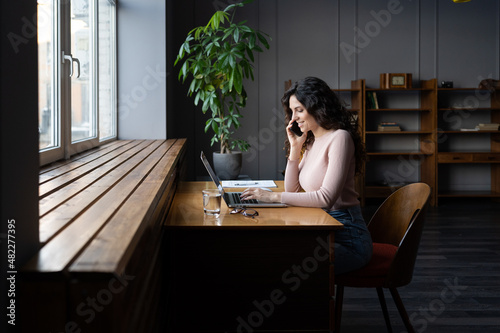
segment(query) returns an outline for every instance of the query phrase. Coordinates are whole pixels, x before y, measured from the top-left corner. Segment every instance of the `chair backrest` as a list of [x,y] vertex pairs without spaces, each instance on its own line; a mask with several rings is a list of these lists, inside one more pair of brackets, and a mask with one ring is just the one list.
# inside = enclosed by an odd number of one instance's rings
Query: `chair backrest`
[[386,243],[399,246],[402,239],[405,234],[412,219],[418,210],[423,208],[427,201],[430,195],[430,187],[424,183],[415,183],[404,186],[392,193],[379,207],[372,217],[368,225],[373,242],[380,243]]
[[425,217],[431,192],[429,185],[422,183],[413,183],[405,186],[397,190],[386,199],[374,214],[368,226],[374,243],[386,243],[398,246],[398,250],[391,266],[386,283],[386,287],[397,287],[405,285],[411,281],[419,244],[425,220]]

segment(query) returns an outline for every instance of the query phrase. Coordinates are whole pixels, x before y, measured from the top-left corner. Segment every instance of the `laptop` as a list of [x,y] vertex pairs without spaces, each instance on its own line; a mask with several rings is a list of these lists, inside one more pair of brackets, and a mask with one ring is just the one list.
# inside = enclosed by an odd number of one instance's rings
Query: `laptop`
[[218,189],[227,206],[231,208],[238,207],[250,207],[254,208],[263,207],[275,207],[273,208],[282,207],[287,207],[287,205],[279,202],[261,202],[257,200],[253,199],[249,200],[241,200],[240,198],[241,192],[225,192],[218,177],[215,173],[208,161],[203,151],[201,151],[200,157],[202,162],[210,176],[212,180]]

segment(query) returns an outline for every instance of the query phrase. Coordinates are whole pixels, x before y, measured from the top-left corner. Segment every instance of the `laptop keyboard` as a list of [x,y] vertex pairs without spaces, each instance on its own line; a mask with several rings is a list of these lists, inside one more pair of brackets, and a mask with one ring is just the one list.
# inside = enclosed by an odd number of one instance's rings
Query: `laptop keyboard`
[[258,202],[258,200],[254,199],[245,200],[241,200],[240,195],[240,193],[230,192],[230,194],[232,197],[235,203],[240,204],[257,204]]

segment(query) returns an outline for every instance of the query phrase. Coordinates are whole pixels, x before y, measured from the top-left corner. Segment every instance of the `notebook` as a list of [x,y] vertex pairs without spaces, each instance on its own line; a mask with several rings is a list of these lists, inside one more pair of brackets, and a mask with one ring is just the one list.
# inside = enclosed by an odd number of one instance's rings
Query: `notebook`
[[202,162],[210,176],[215,185],[218,189],[227,206],[231,208],[238,207],[250,207],[254,208],[261,207],[287,207],[287,205],[279,202],[261,202],[257,200],[241,200],[240,198],[241,192],[225,192],[221,184],[220,180],[213,170],[206,157],[202,150],[200,157]]

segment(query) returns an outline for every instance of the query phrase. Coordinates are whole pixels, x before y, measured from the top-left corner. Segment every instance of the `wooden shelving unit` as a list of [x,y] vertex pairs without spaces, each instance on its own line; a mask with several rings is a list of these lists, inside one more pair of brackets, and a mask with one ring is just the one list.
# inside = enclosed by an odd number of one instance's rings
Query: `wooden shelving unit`
[[[484,89],[472,88],[449,88],[447,89],[438,89],[438,124],[440,140],[437,149],[437,165],[436,170],[438,189],[437,198],[466,197],[500,198],[500,131],[471,131],[478,123],[500,123],[500,90],[489,91]],[[484,189],[477,185],[472,184],[469,188],[461,188],[454,177],[465,179],[469,178],[468,174],[474,175],[490,172],[490,189]],[[461,128],[470,129],[464,132]]]
[[[436,94],[437,84],[436,79],[420,81],[420,87],[407,89],[365,89],[366,93],[376,93],[380,108],[366,108],[363,127],[368,159],[366,166],[367,172],[364,183],[364,198],[382,198],[386,197],[399,187],[405,185],[406,179],[412,178],[416,181],[421,181],[430,185],[434,193],[436,188],[435,171],[436,157],[435,153],[436,149]],[[401,131],[377,131],[378,123],[386,121],[396,121],[401,127]],[[370,174],[370,170],[381,169],[373,165],[379,163],[390,164],[390,160],[398,165],[391,170],[386,168],[382,174]],[[431,199],[431,204],[435,203],[434,195]],[[413,103],[415,107],[407,106]],[[398,102],[403,106],[397,106]],[[390,146],[395,144],[395,148]]]

